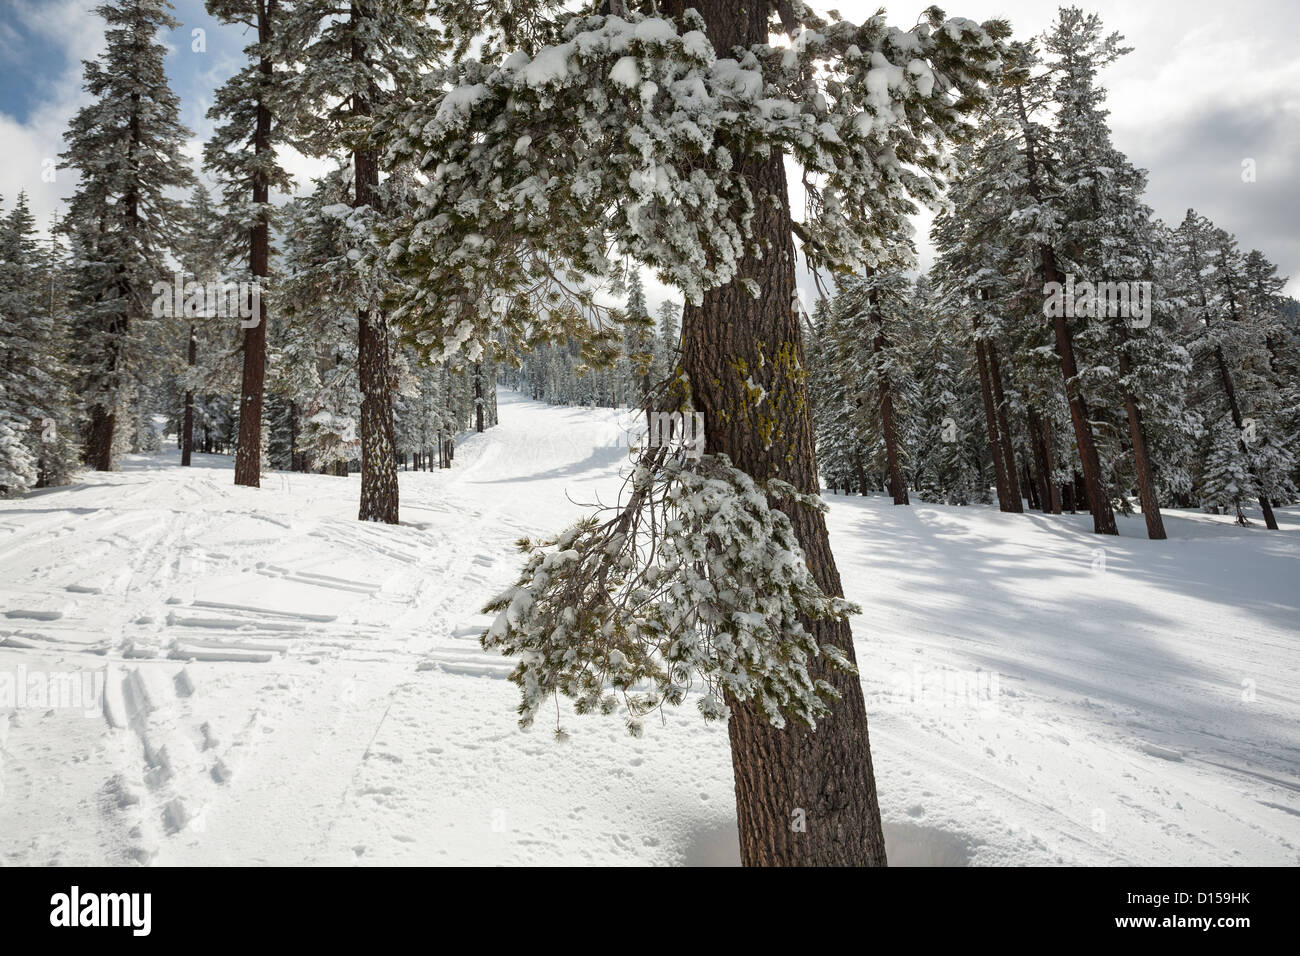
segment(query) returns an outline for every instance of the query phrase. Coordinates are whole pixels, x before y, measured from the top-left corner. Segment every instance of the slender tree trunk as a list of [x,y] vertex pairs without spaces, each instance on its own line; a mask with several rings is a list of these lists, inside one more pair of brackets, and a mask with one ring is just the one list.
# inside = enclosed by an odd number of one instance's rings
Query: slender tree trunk
[[1005,459],[1001,451],[1001,443],[995,403],[993,395],[988,357],[985,341],[977,337],[975,341],[977,365],[981,388],[989,446],[994,468],[996,489],[998,495],[1000,510],[1004,512],[1014,511],[1008,483]]
[[[800,319],[794,309],[795,257],[783,158],[778,152],[762,157],[740,144],[729,144],[736,159],[733,175],[746,176],[757,197],[752,229],[766,249],[762,259],[749,256],[740,262],[737,276],[755,279],[763,295],[756,301],[736,282],[705,294],[702,304],[685,307],[682,364],[691,384],[694,408],[705,415],[708,452],[728,454],[734,464],[758,480],[780,477],[807,494],[818,491]],[[742,861],[747,865],[884,865],[885,850],[871,760],[863,695],[858,676],[827,670],[816,660],[810,668],[844,695],[814,733],[798,725],[776,731],[749,705],[731,699],[729,724]],[[690,0],[702,16],[715,49],[725,56],[735,47],[768,42],[768,3],[739,5],[727,0]],[[827,594],[841,595],[842,589],[821,511],[784,503],[814,579]],[[847,622],[807,622],[818,642],[833,643],[853,658],[852,636]],[[768,399],[756,409],[748,397],[745,376],[764,388]]]
[[1005,471],[1010,508],[1002,509],[1015,513],[1023,513],[1023,504],[1009,422],[1007,402],[1003,391],[999,356],[992,338],[985,341],[991,382],[996,411],[999,436],[999,449],[1005,463]]
[[1059,513],[1059,499],[1055,499],[1048,451],[1044,439],[1044,431],[1036,409],[1031,404],[1027,408],[1027,430],[1030,437],[1030,447],[1034,462],[1034,469],[1040,509],[1045,513],[1051,513],[1055,503],[1055,513]]
[[[194,394],[191,388],[185,394],[181,446],[181,466],[191,466],[193,441],[194,409]],[[189,335],[187,353],[187,365],[191,372],[196,364],[197,357],[196,327],[191,323],[189,330]]]
[[1049,468],[1048,480],[1052,503],[1052,514],[1062,514],[1061,486],[1052,477],[1055,472],[1057,461],[1054,436],[1050,416],[1044,415],[1042,419],[1042,435],[1043,445]]
[[[1125,401],[1129,430],[1129,434],[1134,456],[1140,500],[1149,539],[1162,541],[1167,537],[1164,527],[1147,446],[1141,410],[1133,393],[1125,388]],[[1119,362],[1121,374],[1126,378],[1131,372],[1130,364],[1122,342]]]
[[[1102,481],[1100,460],[1092,431],[1087,404],[1080,389],[1072,335],[1064,315],[1055,315],[1053,321],[1057,355],[1062,373],[1083,474],[1084,491],[1096,534],[1118,534],[1114,513]],[[1039,248],[1046,282],[1060,282],[1060,276],[1056,266],[1054,253],[1049,246],[1044,245]]]
[[95,405],[92,412],[87,460],[97,471],[111,471],[113,467],[112,451],[115,433],[116,412],[102,405]]
[[480,362],[475,362],[473,373],[475,404],[475,422],[476,432],[481,433],[485,430],[484,401],[484,394],[482,376],[482,366]]
[[297,449],[299,426],[299,408],[297,402],[290,402],[289,409],[290,451],[290,471],[306,471],[305,464],[300,464],[300,454]]
[[859,496],[866,496],[868,493],[868,481],[862,457],[860,450],[855,450],[853,457],[854,470],[857,483],[857,488]]
[[[235,464],[235,484],[260,488],[262,424],[266,357],[266,309],[259,292],[252,300],[251,326],[244,329],[240,412]],[[260,213],[250,235],[250,270],[254,282],[260,285],[269,274],[269,222],[265,213]],[[254,138],[254,154],[260,158],[271,151],[271,108],[258,97]],[[252,178],[252,197],[254,204],[262,208],[269,202],[269,178],[265,172],[255,171]],[[271,16],[275,5],[258,6],[258,25],[259,43],[269,43],[272,38]],[[269,86],[273,71],[271,60],[263,55],[258,64],[263,83]]]
[[[1237,398],[1233,380],[1221,346],[1216,345],[1215,356],[1222,386],[1229,405],[1230,413],[1239,437],[1239,446],[1252,473],[1257,471],[1244,436],[1244,421]],[[1266,494],[1260,493],[1258,499],[1265,521],[1266,527],[1270,530],[1278,530],[1278,526],[1272,506]]]
[[[382,312],[360,309],[358,315],[359,381],[361,393],[361,487],[359,520],[396,524],[399,519],[399,491],[395,457],[395,437],[387,318]],[[378,193],[379,171],[376,153],[360,149],[354,155],[356,207],[368,206],[378,211],[380,207]],[[375,89],[353,94],[353,115],[370,117]],[[362,62],[367,54],[362,38],[354,38],[351,51],[354,62]],[[355,2],[351,7],[351,20],[356,26],[364,18]]]
[[1040,486],[1031,468],[1028,458],[1022,457],[1022,483],[1030,508],[1042,510],[1042,500],[1039,493]]

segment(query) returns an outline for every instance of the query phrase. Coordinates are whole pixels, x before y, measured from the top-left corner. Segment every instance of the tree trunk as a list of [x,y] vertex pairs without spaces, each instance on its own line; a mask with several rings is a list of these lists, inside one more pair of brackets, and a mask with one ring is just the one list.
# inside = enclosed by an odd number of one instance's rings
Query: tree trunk
[[[1237,398],[1233,381],[1221,346],[1216,345],[1215,352],[1216,361],[1223,389],[1228,402],[1231,416],[1239,437],[1239,446],[1246,460],[1247,466],[1252,473],[1256,470],[1244,434],[1244,421]],[[1279,530],[1276,518],[1266,493],[1261,493],[1258,498],[1267,528],[1271,530]]]
[[1030,466],[1028,458],[1022,458],[1022,483],[1030,508],[1042,510],[1042,500],[1039,493],[1040,486]]
[[481,433],[485,430],[484,417],[484,396],[482,378],[482,367],[481,362],[475,362],[473,373],[475,404],[475,424],[476,432]]
[[[240,416],[235,465],[235,484],[260,488],[261,461],[260,457],[266,357],[266,309],[259,292],[253,299],[250,319],[254,324],[244,330]],[[265,213],[260,213],[250,233],[250,270],[254,282],[260,284],[269,274],[269,223]],[[271,110],[259,97],[256,110],[256,127],[254,135],[254,153],[260,157],[271,151]],[[269,179],[265,172],[255,171],[252,178],[252,200],[261,209],[269,202]],[[258,5],[258,25],[259,43],[269,43],[272,38],[271,14],[274,6]],[[258,64],[263,83],[269,86],[273,72],[271,60],[263,55]]]
[[[708,452],[728,454],[734,464],[756,479],[783,478],[804,493],[818,493],[801,325],[794,307],[795,257],[783,158],[778,152],[762,157],[736,143],[728,143],[736,159],[733,174],[747,177],[757,197],[752,229],[766,251],[761,259],[749,255],[739,263],[738,276],[756,280],[763,296],[756,301],[736,281],[706,294],[701,305],[688,305],[684,312],[682,365],[689,378],[694,408],[704,414]],[[885,865],[885,849],[871,761],[863,693],[857,676],[824,669],[819,660],[812,662],[813,677],[828,680],[843,696],[814,733],[799,725],[776,731],[751,706],[731,699],[729,723],[742,862],[747,865]],[[768,42],[768,3],[738,5],[726,0],[690,0],[703,17],[715,49],[725,56],[734,47]],[[828,595],[843,594],[822,513],[777,501],[788,513],[814,579]],[[847,622],[807,622],[817,641],[836,645],[852,660],[852,636]],[[769,398],[755,408],[744,383],[749,375]],[[680,12],[681,0],[664,5],[669,12]]]
[[306,471],[305,462],[300,464],[300,454],[297,449],[300,411],[297,402],[290,402],[289,409],[290,449],[290,471]]
[[1001,512],[1010,512],[1015,510],[1012,505],[1012,497],[1009,490],[1005,459],[1001,451],[1001,442],[996,409],[992,388],[988,356],[985,341],[977,337],[975,341],[978,373],[980,381],[989,446],[995,473],[995,483]]
[[[399,519],[399,491],[395,457],[393,405],[389,364],[389,341],[386,315],[381,312],[362,309],[358,312],[359,383],[361,392],[361,487],[359,520],[396,524]],[[355,185],[355,207],[368,206],[378,211],[380,206],[377,190],[379,179],[377,156],[373,151],[359,150],[354,153]],[[370,117],[375,89],[353,94],[353,115]],[[365,42],[358,37],[353,40],[351,53],[354,62],[365,60]],[[364,18],[355,2],[351,7],[351,19],[355,26]]]
[[115,433],[115,411],[103,405],[96,404],[92,410],[87,461],[97,471],[111,471],[113,467],[112,451]]
[[1051,475],[1050,455],[1045,440],[1045,431],[1035,408],[1030,404],[1027,408],[1027,429],[1029,434],[1040,508],[1043,513],[1060,513],[1059,497],[1054,487]]
[[1015,513],[1023,513],[1023,504],[1012,440],[1006,399],[1003,391],[999,358],[994,341],[990,338],[985,343],[997,417],[999,437],[999,447],[1004,460],[1008,494],[1011,506],[1005,510]]
[[1052,479],[1056,467],[1057,459],[1051,418],[1045,414],[1042,418],[1042,440],[1049,467],[1048,479],[1052,502],[1052,510],[1054,514],[1061,514],[1063,510],[1061,498],[1061,485]]
[[[191,388],[185,392],[181,447],[181,466],[191,466],[193,441],[194,407],[194,394]],[[197,357],[196,330],[192,323],[189,329],[189,335],[187,353],[187,366],[191,371],[195,365]]]
[[[1147,446],[1141,410],[1133,393],[1125,388],[1125,401],[1129,430],[1129,434],[1134,456],[1141,505],[1149,539],[1162,541],[1167,537],[1164,527]],[[1126,379],[1131,371],[1129,359],[1124,352],[1125,346],[1122,342],[1119,363],[1121,373]]]
[[[1073,337],[1064,314],[1057,314],[1053,319],[1057,355],[1061,369],[1081,464],[1083,469],[1083,484],[1089,510],[1093,518],[1094,534],[1119,534],[1109,498],[1102,482],[1100,460],[1092,432],[1087,405],[1078,383],[1078,370],[1074,352]],[[1041,245],[1040,255],[1046,282],[1060,282],[1054,254],[1049,246]]]
[[362,309],[358,315],[359,341],[359,379],[362,391],[361,412],[361,488],[359,520],[398,524],[399,504],[397,472],[395,466],[395,443],[392,400],[388,361],[389,349],[386,318]]
[[853,461],[858,493],[861,497],[868,495],[868,481],[863,461],[862,455],[860,450],[854,450]]

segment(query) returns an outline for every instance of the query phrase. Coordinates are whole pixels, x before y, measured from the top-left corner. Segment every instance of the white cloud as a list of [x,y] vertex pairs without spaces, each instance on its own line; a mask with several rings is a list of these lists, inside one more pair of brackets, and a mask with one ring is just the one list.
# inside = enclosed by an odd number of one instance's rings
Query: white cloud
[[[38,5],[30,0],[14,0],[12,13],[28,29],[52,41],[65,54],[65,69],[37,91],[38,95],[24,122],[0,112],[0,144],[6,160],[0,166],[0,192],[8,205],[19,191],[25,191],[41,232],[45,232],[51,217],[75,188],[76,176],[71,170],[50,170],[64,146],[63,134],[72,115],[89,100],[82,88],[82,60],[95,57],[104,49],[101,23],[93,14],[94,0],[62,0]],[[47,181],[52,172],[54,181]]]

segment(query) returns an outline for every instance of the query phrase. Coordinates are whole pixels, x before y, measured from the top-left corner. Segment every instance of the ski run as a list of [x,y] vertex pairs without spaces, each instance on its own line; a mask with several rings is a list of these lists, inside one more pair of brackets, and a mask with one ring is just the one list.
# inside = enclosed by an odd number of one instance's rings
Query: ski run
[[[547,406],[501,391],[498,427],[460,439],[453,470],[401,473],[402,524],[387,526],[356,521],[357,478],[273,472],[258,490],[231,485],[232,458],[200,454],[183,470],[176,451],[126,457],[119,473],[84,472],[75,483],[0,503],[0,864],[26,865],[157,864],[732,864],[740,862],[726,726],[701,722],[691,700],[633,740],[617,717],[567,716],[563,743],[543,719],[528,733],[517,728],[511,662],[480,649],[484,602],[514,581],[522,562],[512,543],[521,536],[551,534],[618,493],[631,412]],[[882,496],[828,496],[832,542],[848,595],[864,608],[853,623],[891,865],[1293,865],[1300,862],[1300,509],[1280,509],[1278,534],[1192,510],[1166,510],[1169,542],[1146,541],[1141,516],[1119,517],[1120,538],[1095,537],[1087,515],[1000,514],[992,505],[896,507]]]

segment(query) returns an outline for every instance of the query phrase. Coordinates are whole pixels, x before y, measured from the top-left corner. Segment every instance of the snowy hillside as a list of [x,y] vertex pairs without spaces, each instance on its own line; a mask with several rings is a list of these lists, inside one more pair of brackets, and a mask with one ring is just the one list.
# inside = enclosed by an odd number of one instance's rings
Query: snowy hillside
[[[632,740],[616,718],[568,720],[569,741],[517,730],[509,663],[478,648],[482,602],[512,581],[520,563],[511,546],[520,535],[552,532],[618,489],[623,413],[542,406],[502,392],[499,427],[461,441],[451,471],[400,474],[403,524],[394,528],[356,522],[357,478],[275,473],[258,490],[233,486],[230,458],[195,455],[196,468],[180,469],[177,453],[127,459],[120,473],[83,473],[80,483],[0,503],[0,676],[0,862],[15,864],[438,863],[728,864],[739,861],[726,729],[705,726],[689,706]],[[1008,515],[986,507],[892,506],[886,498],[830,498],[832,538],[847,590],[865,609],[855,623],[880,796],[894,864],[1297,864],[1300,849],[1300,511],[1283,509],[1278,534],[1238,528],[1227,518],[1167,510],[1168,542],[1146,541],[1140,518],[1120,518],[1122,538],[1098,541],[1086,516]],[[54,682],[72,695],[57,702],[39,697]]]

